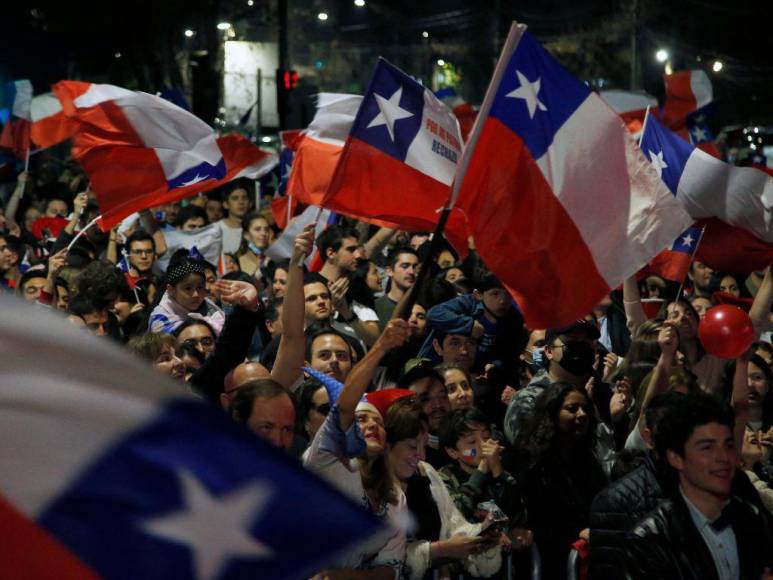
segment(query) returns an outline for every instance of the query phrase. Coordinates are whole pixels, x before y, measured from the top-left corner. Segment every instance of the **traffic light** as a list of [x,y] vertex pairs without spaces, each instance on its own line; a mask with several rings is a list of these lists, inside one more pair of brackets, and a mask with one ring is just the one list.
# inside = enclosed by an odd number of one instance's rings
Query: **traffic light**
[[287,114],[289,107],[290,93],[298,87],[299,75],[296,70],[278,69],[276,72],[277,102],[277,106],[280,123],[280,128],[284,129],[288,127],[285,126]]
[[284,89],[288,91],[297,88],[298,84],[299,76],[298,72],[293,70],[285,70],[282,74],[282,80],[284,85]]

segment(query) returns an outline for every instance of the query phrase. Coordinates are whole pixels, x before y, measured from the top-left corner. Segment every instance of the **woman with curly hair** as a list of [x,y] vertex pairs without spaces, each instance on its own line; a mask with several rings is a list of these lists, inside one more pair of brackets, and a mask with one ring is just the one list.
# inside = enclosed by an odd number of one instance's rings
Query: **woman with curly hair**
[[584,389],[568,383],[558,382],[545,389],[537,401],[534,414],[515,440],[516,464],[510,473],[520,473],[516,479],[521,483],[529,520],[527,526],[532,530],[541,555],[544,577],[554,579],[566,578],[568,553],[571,544],[579,538],[589,539],[589,515],[592,498],[607,485],[606,477],[594,453],[597,421],[595,408]]

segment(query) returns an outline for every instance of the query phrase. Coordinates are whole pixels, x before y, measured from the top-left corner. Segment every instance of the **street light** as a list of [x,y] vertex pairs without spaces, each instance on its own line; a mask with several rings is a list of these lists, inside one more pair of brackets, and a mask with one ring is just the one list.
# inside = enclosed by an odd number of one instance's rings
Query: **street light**
[[663,49],[660,49],[656,52],[655,57],[658,62],[663,63],[667,61],[669,57],[669,54],[667,50]]
[[721,61],[717,60],[713,62],[712,68],[713,72],[717,73],[721,71],[723,68],[723,64]]
[[317,17],[320,21],[324,21],[328,20],[329,15],[325,12],[322,12],[318,13]]
[[185,37],[190,38],[194,36],[195,34],[195,32],[194,31],[190,29],[186,29],[184,32]]
[[227,22],[221,22],[217,24],[217,29],[223,31],[225,31],[231,28],[231,24]]
[[441,67],[445,66],[446,62],[442,59],[437,59],[436,64]]
[[354,5],[358,7],[364,7],[366,3],[365,0],[354,0]]
[[423,31],[422,33],[422,37],[426,39],[429,38],[429,32],[427,31]]
[[247,0],[247,4],[250,8],[251,7],[254,5],[254,0]]

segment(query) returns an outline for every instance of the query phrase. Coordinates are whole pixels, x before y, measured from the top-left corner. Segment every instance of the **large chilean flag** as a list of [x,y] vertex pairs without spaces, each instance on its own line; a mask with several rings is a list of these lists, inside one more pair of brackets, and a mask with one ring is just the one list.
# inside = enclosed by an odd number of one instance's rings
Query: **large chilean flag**
[[646,121],[641,143],[643,151],[648,155],[664,182],[695,220],[705,220],[706,230],[696,257],[715,268],[737,272],[746,272],[763,269],[769,264],[773,255],[773,177],[755,168],[734,166],[715,158],[689,143],[661,124],[652,115]]
[[513,24],[465,154],[457,205],[465,211],[479,252],[487,266],[505,283],[520,305],[529,328],[558,327],[587,314],[600,299],[669,245],[692,222],[636,145],[619,116],[584,84],[567,73],[521,25]]
[[73,81],[60,81],[53,88],[65,115],[78,124],[73,140],[73,155],[81,164],[89,176],[101,210],[100,228],[106,231],[134,212],[153,206],[179,200],[219,186],[240,177],[258,178],[272,169],[277,163],[277,156],[264,152],[242,136],[232,135],[218,138],[208,125],[187,111],[159,97],[114,86]]
[[[342,214],[399,225],[403,229],[432,231],[450,195],[452,182],[462,153],[463,142],[457,119],[451,110],[437,99],[432,92],[383,59],[379,59],[369,86],[363,98],[343,150],[330,186],[321,205]],[[467,231],[463,216],[457,212],[452,212],[445,230],[446,235],[459,252],[466,252]]]

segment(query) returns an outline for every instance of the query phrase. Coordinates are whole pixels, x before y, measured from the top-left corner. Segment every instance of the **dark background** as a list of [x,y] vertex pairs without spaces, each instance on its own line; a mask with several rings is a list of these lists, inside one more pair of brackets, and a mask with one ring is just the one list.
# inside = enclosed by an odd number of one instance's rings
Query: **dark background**
[[[294,94],[292,125],[302,124],[310,114],[309,95],[319,90],[361,92],[379,54],[428,83],[438,57],[452,62],[460,78],[457,88],[470,103],[479,104],[511,19],[522,21],[576,75],[596,88],[630,88],[632,34],[637,40],[640,87],[663,100],[663,64],[654,61],[655,50],[665,48],[671,53],[674,70],[705,67],[713,81],[716,105],[713,128],[731,124],[773,124],[773,36],[770,32],[773,3],[744,0],[532,0],[528,2],[498,0],[368,0],[364,8],[355,7],[352,0],[288,0],[288,32],[290,65],[301,72],[300,88]],[[216,115],[220,97],[223,33],[215,28],[218,21],[232,22],[237,40],[276,41],[278,34],[277,0],[219,0],[95,1],[70,0],[54,2],[3,2],[0,11],[0,81],[30,77],[38,94],[50,84],[65,78],[114,83],[132,89],[154,92],[165,86],[181,87],[192,98],[195,112],[210,124]],[[709,66],[717,58],[725,64],[720,74],[711,73]],[[186,27],[197,31],[193,39],[184,38]],[[315,16],[322,10],[330,14],[324,23]]]

